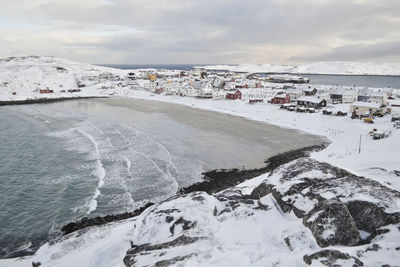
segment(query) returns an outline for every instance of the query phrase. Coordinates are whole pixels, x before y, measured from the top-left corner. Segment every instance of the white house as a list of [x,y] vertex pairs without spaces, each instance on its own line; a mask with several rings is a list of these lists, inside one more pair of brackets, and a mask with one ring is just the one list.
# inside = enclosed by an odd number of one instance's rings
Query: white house
[[352,103],[356,101],[357,101],[358,96],[358,92],[355,90],[346,90],[343,92],[342,99],[342,103],[349,104],[347,103]]
[[295,101],[302,96],[303,96],[303,91],[299,89],[288,89],[287,88],[286,93],[289,94],[290,98],[291,101]]
[[212,97],[214,100],[218,100],[225,99],[226,94],[225,91],[221,90],[214,90],[212,93]]
[[368,102],[373,103],[377,103],[383,105],[387,105],[387,102],[388,98],[386,93],[384,92],[378,91],[375,91],[371,92]]

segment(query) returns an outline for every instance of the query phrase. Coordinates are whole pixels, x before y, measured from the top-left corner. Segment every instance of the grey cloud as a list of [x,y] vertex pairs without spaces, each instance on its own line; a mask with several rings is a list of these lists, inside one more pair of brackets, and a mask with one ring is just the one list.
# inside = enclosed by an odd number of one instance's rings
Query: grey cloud
[[369,60],[378,61],[391,61],[390,58],[397,60],[400,60],[400,42],[386,42],[384,43],[380,43],[368,45],[364,44],[356,44],[343,46],[335,48],[330,52],[326,54],[320,55],[310,56],[304,57],[300,56],[292,57],[292,60],[299,61],[307,60],[320,61],[331,61],[335,60],[344,61],[371,61]]
[[[281,0],[254,0],[250,1],[228,0],[141,0],[85,1],[75,0],[51,2],[22,0],[20,10],[8,0],[4,0],[10,5],[3,8],[5,16],[19,17],[33,25],[43,24],[65,35],[75,32],[98,37],[96,41],[77,40],[73,43],[64,44],[64,49],[74,49],[78,47],[86,50],[97,48],[111,56],[113,52],[119,55],[115,60],[122,58],[129,60],[145,60],[137,63],[145,63],[149,61],[157,61],[165,63],[172,58],[176,61],[197,62],[198,59],[210,60],[209,63],[233,62],[238,63],[269,63],[267,62],[246,62],[251,58],[260,58],[267,60],[275,58],[275,47],[281,47],[282,58],[284,62],[270,62],[274,63],[288,63],[299,60],[309,61],[314,59],[313,51],[316,47],[322,50],[329,51],[342,44],[362,48],[365,42],[395,43],[400,41],[399,27],[400,1],[394,0],[373,1],[369,0],[301,0],[297,1]],[[342,56],[339,48],[336,53],[325,53],[325,57]],[[2,4],[0,4],[0,16]]]

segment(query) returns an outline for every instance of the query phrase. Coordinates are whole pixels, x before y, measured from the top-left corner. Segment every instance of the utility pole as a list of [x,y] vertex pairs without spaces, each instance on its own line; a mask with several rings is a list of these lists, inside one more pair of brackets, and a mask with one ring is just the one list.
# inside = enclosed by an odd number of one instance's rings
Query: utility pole
[[359,146],[359,154],[361,151],[361,140],[362,136],[360,133]]

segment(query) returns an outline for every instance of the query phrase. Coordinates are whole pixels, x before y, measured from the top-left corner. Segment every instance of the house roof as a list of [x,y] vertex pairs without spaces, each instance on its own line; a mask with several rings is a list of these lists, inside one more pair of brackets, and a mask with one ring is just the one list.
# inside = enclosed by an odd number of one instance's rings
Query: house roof
[[354,90],[347,90],[343,92],[343,95],[346,96],[356,96],[357,94],[358,93]]
[[372,91],[371,89],[365,88],[364,89],[360,89],[358,94],[360,95],[358,96],[370,96],[370,95]]
[[322,102],[325,99],[320,99],[313,97],[307,96],[303,96],[298,99],[296,100],[298,101],[302,101],[306,102],[315,103],[317,104]]
[[369,95],[372,97],[384,97],[386,94],[387,93],[381,92],[373,92]]
[[368,107],[366,108],[380,108],[381,106],[381,105],[377,103],[373,103],[365,102],[357,101],[353,103],[352,102],[351,106]]
[[192,84],[193,87],[198,90],[205,90],[208,86],[210,83],[210,81],[209,80],[205,80],[199,81],[195,80]]
[[303,92],[301,90],[297,89],[288,89],[285,91],[289,94],[300,94]]

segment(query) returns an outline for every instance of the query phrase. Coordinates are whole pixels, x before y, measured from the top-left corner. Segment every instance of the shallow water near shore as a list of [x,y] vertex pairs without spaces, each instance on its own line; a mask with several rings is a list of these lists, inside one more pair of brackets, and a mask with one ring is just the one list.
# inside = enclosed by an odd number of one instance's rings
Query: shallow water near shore
[[255,168],[262,167],[266,158],[280,152],[325,142],[322,138],[245,119],[171,104],[120,98],[69,101],[56,103],[0,107],[0,121],[2,126],[0,130],[0,222],[0,257],[10,257],[21,251],[32,252],[50,236],[57,233],[62,225],[86,216],[113,214],[134,210],[145,202],[162,200],[176,193],[178,189],[199,181],[203,171],[222,168]]

